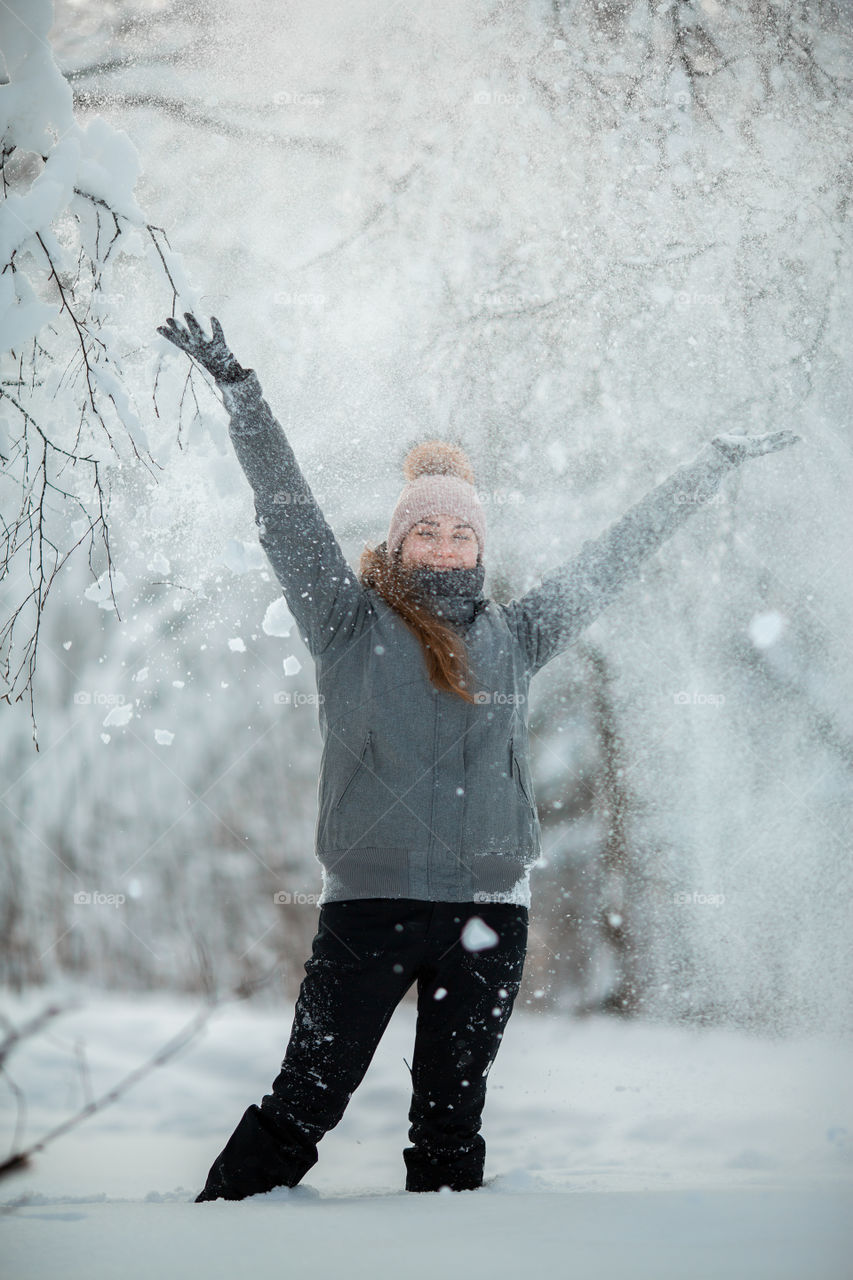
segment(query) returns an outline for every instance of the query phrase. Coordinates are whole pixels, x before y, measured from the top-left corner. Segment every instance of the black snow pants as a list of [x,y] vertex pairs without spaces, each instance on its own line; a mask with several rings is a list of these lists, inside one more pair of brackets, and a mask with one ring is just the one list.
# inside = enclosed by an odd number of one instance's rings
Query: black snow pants
[[363,1078],[392,1013],[412,984],[417,980],[417,1013],[408,1137],[412,1145],[403,1151],[407,1191],[466,1190],[482,1185],[486,1147],[479,1133],[489,1070],[495,1058],[520,985],[527,946],[528,908],[506,903],[454,903],[407,899],[373,898],[332,902],[321,906],[319,924],[296,1003],[291,1033],[281,1070],[259,1105],[250,1105],[216,1161],[197,1200],[240,1199],[279,1186],[295,1186],[318,1159],[317,1142],[342,1119],[351,1096]]

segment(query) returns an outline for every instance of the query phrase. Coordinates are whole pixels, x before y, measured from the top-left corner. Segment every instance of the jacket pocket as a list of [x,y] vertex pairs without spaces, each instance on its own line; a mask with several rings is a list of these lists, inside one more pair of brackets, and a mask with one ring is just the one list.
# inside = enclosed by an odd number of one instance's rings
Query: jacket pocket
[[365,757],[371,738],[372,731],[368,730],[365,737],[358,760],[349,774],[341,792],[334,804],[333,809],[337,810],[344,799],[346,794],[355,778],[363,766]]
[[532,786],[525,778],[525,770],[523,769],[521,760],[516,752],[514,745],[514,739],[510,739],[510,749],[514,773],[519,786],[530,808],[535,808],[532,793]]

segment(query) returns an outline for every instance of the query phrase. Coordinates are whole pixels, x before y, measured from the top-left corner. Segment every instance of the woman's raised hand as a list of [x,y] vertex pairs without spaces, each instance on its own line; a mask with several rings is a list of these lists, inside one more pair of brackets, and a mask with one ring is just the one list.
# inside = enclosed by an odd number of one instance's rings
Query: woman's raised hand
[[711,442],[732,463],[740,463],[748,459],[778,450],[800,441],[801,437],[789,430],[782,430],[753,436],[734,434],[724,434],[714,437]]
[[185,329],[170,316],[164,326],[158,327],[157,332],[196,360],[219,382],[235,381],[245,376],[249,372],[239,364],[226,343],[221,325],[215,316],[211,316],[212,340],[206,337],[201,326],[192,314],[188,312],[183,314],[187,324]]

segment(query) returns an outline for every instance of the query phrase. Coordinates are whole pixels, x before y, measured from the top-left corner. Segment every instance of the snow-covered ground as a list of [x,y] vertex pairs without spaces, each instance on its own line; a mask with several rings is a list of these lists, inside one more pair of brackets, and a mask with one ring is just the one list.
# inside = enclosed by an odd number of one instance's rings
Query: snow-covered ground
[[[516,1277],[532,1262],[557,1275],[672,1278],[731,1277],[849,1277],[853,1252],[853,1056],[850,1043],[824,1038],[762,1040],[739,1031],[538,1015],[519,1007],[491,1074],[483,1131],[488,1147],[485,1187],[475,1192],[414,1195],[405,1192],[403,1167],[415,1005],[401,1004],[343,1120],[320,1144],[320,1160],[299,1187],[238,1203],[193,1204],[211,1162],[247,1104],[260,1099],[276,1073],[290,1027],[292,1002],[277,1012],[244,1005],[223,1006],[198,1038],[109,1109],[92,1117],[37,1157],[31,1169],[3,1183],[0,1264],[7,1280],[42,1277],[234,1276],[291,1276]],[[26,1095],[26,1142],[31,1142],[150,1056],[194,1017],[198,1005],[175,997],[78,993],[80,1004],[11,1055],[8,1073]],[[5,999],[4,1010],[17,1023],[69,989]],[[7,1088],[1,1101],[4,1151],[10,1147],[18,1111]]]

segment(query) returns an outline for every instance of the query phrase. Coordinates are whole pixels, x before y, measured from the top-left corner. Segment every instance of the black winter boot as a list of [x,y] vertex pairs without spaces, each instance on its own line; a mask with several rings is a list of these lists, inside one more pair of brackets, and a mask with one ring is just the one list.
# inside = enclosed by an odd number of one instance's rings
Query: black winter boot
[[267,1117],[258,1106],[252,1105],[247,1109],[223,1150],[212,1165],[204,1188],[196,1198],[195,1203],[218,1199],[239,1200],[269,1191],[278,1186],[294,1187],[318,1159],[316,1147],[309,1144],[303,1135],[295,1135],[292,1142],[283,1134],[273,1130]]
[[407,1170],[405,1190],[415,1192],[438,1191],[443,1185],[457,1191],[477,1189],[482,1186],[485,1151],[485,1143],[477,1136],[468,1152],[446,1153],[443,1157],[429,1155],[415,1147],[404,1148],[403,1155]]

